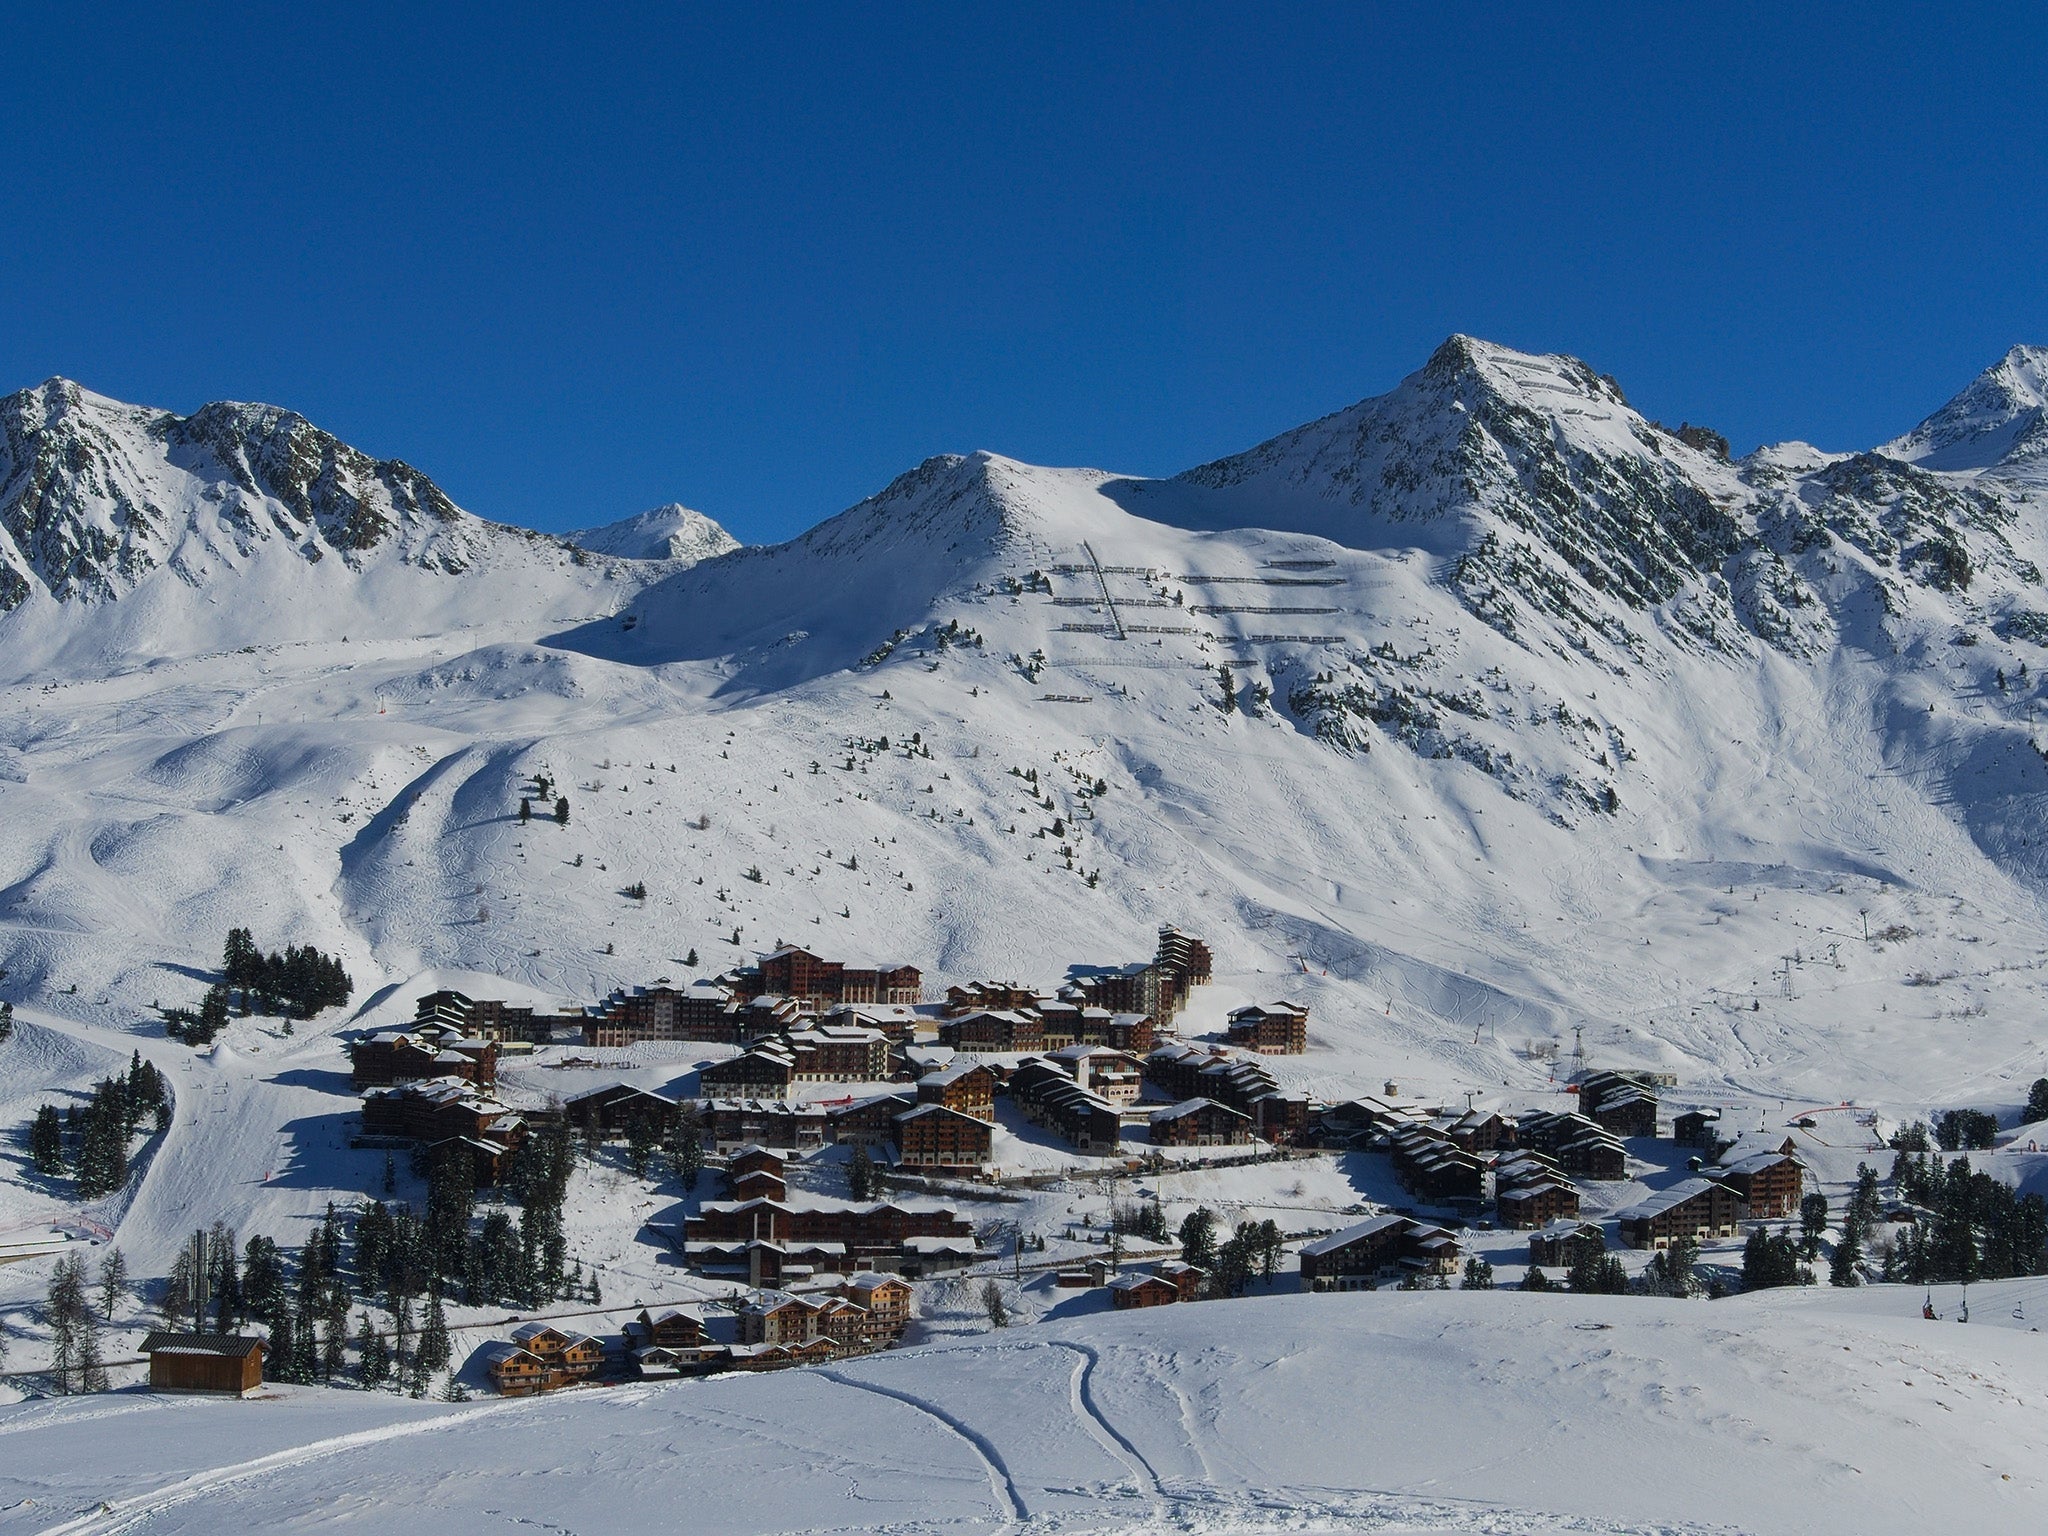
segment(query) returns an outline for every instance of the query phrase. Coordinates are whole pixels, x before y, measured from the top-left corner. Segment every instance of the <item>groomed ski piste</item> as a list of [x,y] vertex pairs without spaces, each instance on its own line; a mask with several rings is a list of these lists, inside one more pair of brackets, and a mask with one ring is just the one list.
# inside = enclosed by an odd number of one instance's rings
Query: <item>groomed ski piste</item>
[[1041,1326],[812,1370],[454,1405],[286,1387],[259,1404],[130,1397],[27,1403],[6,1415],[1,1529],[85,1533],[311,1529],[638,1532],[1098,1532],[1863,1533],[2026,1528],[2048,1489],[2048,1347],[2008,1313],[2048,1311],[2048,1281],[1978,1287],[1969,1327],[1899,1316],[1896,1294],[1778,1293],[1716,1303],[1472,1293],[1260,1298]]
[[[948,456],[785,546],[725,552],[714,526],[670,508],[574,546],[368,496],[399,531],[361,548],[155,454],[120,406],[80,393],[75,408],[159,518],[84,598],[57,598],[41,546],[0,549],[31,595],[0,618],[0,962],[18,1026],[0,1052],[0,1243],[63,1236],[159,1278],[196,1225],[301,1244],[321,1212],[379,1190],[384,1152],[352,1148],[346,1045],[439,985],[553,1007],[744,962],[784,941],[846,959],[908,959],[934,980],[1059,981],[1069,968],[1145,958],[1161,922],[1207,938],[1219,968],[1181,1028],[1213,1039],[1231,1006],[1289,996],[1312,1007],[1310,1051],[1268,1061],[1284,1083],[1336,1101],[1398,1082],[1412,1100],[1564,1108],[1571,1059],[1672,1073],[1666,1104],[1721,1107],[1731,1129],[1791,1134],[1834,1208],[1886,1129],[1948,1107],[1990,1109],[2004,1129],[1975,1163],[2024,1189],[2048,1190],[2048,1130],[2017,1123],[2042,1050],[2048,779],[2035,726],[2047,635],[2038,352],[2020,351],[1890,449],[1896,469],[1790,444],[1730,465],[1647,425],[1583,366],[1457,339],[1397,391],[1174,482]],[[1514,1294],[1271,1295],[1123,1316],[1017,1286],[1014,1328],[989,1334],[970,1278],[921,1284],[913,1348],[824,1370],[453,1405],[283,1386],[247,1405],[116,1396],[0,1408],[0,1529],[159,1530],[444,1518],[448,1528],[791,1530],[1922,1530],[1935,1519],[2015,1522],[2040,1494],[2048,1294],[2027,1280],[1971,1288],[1971,1326],[1925,1322],[1902,1287],[1686,1302]],[[641,1303],[711,1301],[731,1288],[689,1275],[654,1231],[690,1207],[673,1182],[633,1179],[614,1152],[575,1175],[568,1238],[606,1297],[578,1326],[611,1331]],[[237,1019],[203,1055],[163,1037],[154,1006],[196,1003],[232,926],[341,955],[357,996],[310,1023]],[[164,1070],[175,1099],[169,1130],[137,1139],[128,1186],[91,1206],[29,1166],[23,1132],[39,1104],[76,1102],[137,1051]],[[1166,1208],[1324,1231],[1406,1200],[1378,1156],[1350,1155],[1144,1178]],[[1100,1166],[1005,1117],[996,1150],[1005,1171],[1078,1175],[992,1212],[1052,1235],[1051,1260],[1090,1252],[1061,1234],[1107,1207]],[[724,1047],[543,1050],[506,1077],[531,1102],[616,1080],[671,1088]],[[1722,505],[1752,545],[1679,582],[1629,540]],[[48,1257],[0,1266],[12,1372],[45,1364]],[[1591,1218],[1684,1176],[1684,1154],[1633,1146],[1629,1182],[1588,1188]],[[569,825],[515,815],[536,771],[571,799]],[[1572,510],[1517,500],[1533,456],[1574,488]],[[113,1359],[159,1322],[144,1291],[113,1319]],[[457,1360],[502,1333],[503,1314],[456,1313]],[[79,528],[126,537],[119,515],[80,491]],[[1519,1234],[1471,1234],[1511,1284]],[[1194,609],[1334,607],[1305,617]]]

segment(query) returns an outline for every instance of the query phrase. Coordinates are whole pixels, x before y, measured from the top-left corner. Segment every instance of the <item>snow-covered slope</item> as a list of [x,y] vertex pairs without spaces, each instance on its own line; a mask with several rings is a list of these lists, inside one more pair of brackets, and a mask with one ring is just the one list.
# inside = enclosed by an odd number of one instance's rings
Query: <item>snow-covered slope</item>
[[713,519],[678,503],[669,503],[620,521],[563,535],[568,542],[588,551],[626,559],[676,561],[694,564],[737,549],[740,543]]
[[[1320,1091],[1356,1090],[1395,1070],[1445,1091],[1543,1079],[1542,1050],[1573,1039],[1703,1081],[1923,1106],[1934,1092],[2011,1095],[2002,1078],[2030,1070],[2048,776],[2032,728],[2048,636],[2043,509],[2026,483],[1788,445],[1726,463],[1709,434],[1661,430],[1586,365],[1454,338],[1391,393],[1169,482],[1026,465],[988,453],[935,458],[798,539],[690,565],[604,560],[486,531],[492,557],[459,576],[369,554],[361,570],[268,535],[194,583],[160,565],[118,599],[60,603],[47,591],[6,620],[24,666],[0,720],[0,958],[18,998],[59,1009],[186,1000],[231,923],[339,952],[377,985],[445,967],[495,975],[565,1002],[798,937],[829,953],[903,955],[946,979],[977,973],[1039,978],[1145,954],[1160,921],[1205,931],[1247,999],[1288,969],[1316,1007],[1316,1050],[1286,1069]],[[105,637],[153,600],[215,639],[132,673]],[[534,772],[547,771],[575,803],[569,829],[512,819]],[[348,592],[393,594],[344,646],[321,584],[348,571]],[[426,580],[470,629],[402,601]],[[284,646],[265,627],[303,615],[303,638]]]
[[1978,470],[2034,480],[2048,479],[2048,348],[2017,346],[1955,398],[1906,435],[1885,446],[1884,452],[1931,470],[1960,471]]
[[[349,1146],[342,1035],[396,1021],[432,986],[578,1005],[621,985],[718,971],[787,939],[835,956],[909,959],[936,985],[1143,958],[1164,921],[1208,937],[1219,967],[1181,1025],[1213,1038],[1231,1005],[1288,995],[1312,1006],[1309,1052],[1271,1062],[1284,1082],[1335,1099],[1396,1081],[1426,1100],[1561,1104],[1559,1052],[1672,1072],[1684,1100],[1822,1119],[1811,1154],[1835,1199],[1869,1146],[1854,1117],[1970,1105],[2010,1115],[2042,1072],[2048,777],[2035,724],[2048,650],[2048,510],[2016,447],[2027,406],[2028,353],[1889,450],[1844,455],[1786,443],[1728,463],[1711,433],[1663,431],[1589,367],[1455,338],[1393,392],[1171,481],[1030,466],[989,453],[934,458],[794,541],[697,562],[602,557],[451,512],[409,471],[360,459],[280,413],[221,407],[229,431],[46,388],[11,400],[4,557],[25,592],[0,621],[0,968],[22,1024],[0,1051],[0,1133],[141,1049],[166,1070],[179,1107],[129,1190],[85,1212],[21,1165],[0,1220],[112,1227],[140,1273],[161,1274],[198,1213],[294,1243],[321,1209],[371,1188],[382,1154]],[[1390,1295],[1267,1300],[1055,1325],[838,1371],[461,1410],[325,1394],[270,1406],[213,1435],[213,1410],[121,1404],[123,1457],[82,1456],[83,1409],[33,1406],[8,1414],[13,1524],[35,1530],[53,1502],[89,1530],[438,1509],[462,1529],[519,1517],[580,1529],[687,1506],[709,1529],[1157,1528],[1820,1529],[2006,1519],[2038,1490],[2034,1340],[1773,1302],[1664,1304]],[[358,1010],[298,1029],[238,1019],[205,1058],[162,1038],[149,1004],[194,1002],[237,925],[340,954],[358,982]],[[689,1285],[641,1231],[671,1200],[613,1166],[580,1172],[569,1235],[612,1301]],[[1168,1198],[1325,1225],[1354,1201],[1398,1199],[1359,1168],[1326,1163],[1178,1175]],[[697,1064],[691,1049],[606,1057],[622,1077],[666,1089]],[[568,825],[517,816],[539,773],[570,801]],[[26,1264],[0,1271],[0,1306],[44,1283]],[[2012,1146],[1995,1167],[2038,1184],[2044,1157]],[[1029,1211],[1049,1229],[1085,1195],[1053,1190]],[[769,1466],[732,1501],[725,1467]],[[1005,1130],[1018,1159],[1056,1155]]]
[[[1543,1075],[1522,1053],[1585,1026],[1601,1047],[1697,1076],[1918,1103],[1930,1078],[1974,1082],[2030,1039],[2030,948],[2042,935],[2044,769],[2031,727],[2048,630],[2043,519],[2028,487],[1792,444],[1733,464],[1640,418],[1587,366],[1456,338],[1392,393],[1170,482],[1026,465],[988,454],[933,459],[797,540],[686,566],[581,557],[474,524],[493,558],[456,576],[399,559],[310,559],[280,536],[229,549],[198,586],[160,566],[121,598],[16,609],[10,657],[67,648],[9,693],[0,764],[13,814],[0,823],[0,961],[24,1001],[183,999],[231,923],[345,953],[361,978],[469,968],[569,1001],[673,971],[693,947],[706,970],[799,935],[825,951],[901,953],[937,973],[1035,976],[1145,954],[1159,921],[1202,929],[1257,996],[1256,973],[1308,966],[1322,1045],[1299,1068],[1314,1086],[1355,1090],[1395,1066],[1453,1088]],[[125,673],[103,637],[152,602],[248,641]],[[535,771],[547,770],[576,803],[571,828],[524,829],[509,817]],[[1803,986],[1773,975],[1813,965],[1820,932],[1859,934]],[[1969,1015],[1983,1049],[1926,1030],[1927,1012]],[[402,605],[420,579],[471,628]],[[1859,907],[1916,938],[1865,946]],[[320,584],[348,572],[348,644]],[[1875,1012],[1884,1050],[1840,1031]],[[570,600],[611,614],[563,628]],[[1917,972],[1957,981],[1888,994]]]
[[486,522],[459,509],[423,473],[398,461],[375,461],[291,412],[264,405],[212,403],[188,416],[115,402],[59,378],[0,401],[0,676],[91,676],[122,665],[264,643],[421,635],[523,612],[528,628],[553,618],[607,611],[646,574],[530,530]]
[[[1775,1536],[2029,1529],[2048,1486],[2048,1438],[2039,1409],[2048,1374],[2041,1337],[2004,1328],[1928,1325],[1894,1289],[1886,1311],[1777,1296],[1712,1304],[1598,1297],[1387,1293],[1246,1300],[1094,1317],[808,1371],[454,1405],[286,1387],[261,1406],[137,1398],[31,1404],[7,1412],[0,1529],[73,1532],[355,1529],[546,1530],[701,1533],[1014,1531],[1086,1533],[1463,1532],[1499,1535],[1746,1532]],[[2041,1284],[1981,1288],[1980,1311],[1999,1317],[2025,1287],[2038,1310]]]

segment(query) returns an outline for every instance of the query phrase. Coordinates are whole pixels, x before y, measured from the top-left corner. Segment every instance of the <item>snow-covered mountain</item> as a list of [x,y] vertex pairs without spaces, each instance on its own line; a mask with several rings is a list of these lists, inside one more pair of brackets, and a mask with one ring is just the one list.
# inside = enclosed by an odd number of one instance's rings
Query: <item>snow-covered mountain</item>
[[22,678],[51,671],[72,675],[244,645],[420,635],[527,613],[542,621],[608,610],[649,574],[637,564],[592,555],[559,538],[478,518],[457,507],[425,474],[401,462],[374,460],[291,412],[267,405],[215,403],[187,415],[115,402],[60,378],[0,399],[0,674]]
[[[1797,1134],[1813,1180],[1839,1210],[1876,1121],[1966,1105],[1997,1111],[2007,1141],[1975,1165],[2041,1189],[2048,1162],[2013,1112],[2047,1066],[2037,1023],[2048,1000],[2048,765],[2036,724],[2048,651],[2048,485],[2038,472],[2042,353],[2019,349],[1912,432],[1870,453],[1780,443],[1735,461],[1712,430],[1648,422],[1592,367],[1457,337],[1389,392],[1171,480],[1032,466],[990,453],[936,456],[794,540],[691,562],[660,551],[693,526],[678,510],[581,536],[611,555],[471,519],[403,465],[376,464],[280,411],[226,406],[178,419],[51,386],[8,401],[4,558],[18,592],[0,628],[0,989],[21,1020],[0,1058],[0,1136],[144,1052],[170,1075],[179,1106],[145,1176],[80,1212],[61,1181],[9,1180],[0,1218],[113,1233],[138,1274],[163,1275],[199,1219],[297,1244],[327,1208],[376,1187],[385,1153],[350,1146],[343,1032],[398,1023],[435,986],[559,1007],[631,984],[717,972],[787,940],[843,959],[908,959],[936,986],[976,977],[1034,982],[1146,956],[1166,921],[1207,937],[1218,964],[1178,1027],[1213,1040],[1232,1006],[1287,996],[1311,1007],[1308,1052],[1269,1061],[1281,1082],[1333,1100],[1394,1083],[1422,1103],[1566,1106],[1564,1052],[1673,1074],[1673,1098]],[[19,1508],[78,1510],[78,1530],[190,1523],[253,1488],[244,1525],[355,1497],[369,1519],[441,1497],[449,1455],[385,1455],[366,1485],[345,1453],[484,1430],[510,1468],[592,1444],[605,1414],[723,1436],[727,1463],[783,1458],[775,1499],[626,1445],[617,1465],[732,1529],[907,1528],[998,1519],[1047,1530],[1392,1526],[1435,1530],[1846,1529],[1931,1489],[1992,1519],[2026,1491],[2036,1435],[1984,1424],[2040,1388],[2021,1355],[2038,1279],[1977,1290],[1981,1315],[2015,1327],[1930,1330],[1898,1288],[1715,1304],[1573,1296],[1320,1296],[1087,1317],[1046,1276],[1015,1289],[1028,1328],[813,1373],[458,1408],[309,1390],[266,1413],[267,1441],[199,1457],[186,1415],[155,1412],[111,1482],[80,1413],[19,1417]],[[238,1018],[203,1057],[162,1037],[151,1005],[195,1002],[231,926],[342,956],[359,1006],[298,1029]],[[1160,1199],[1313,1230],[1407,1198],[1368,1155],[1147,1175]],[[566,1238],[614,1306],[717,1292],[645,1236],[681,1208],[609,1160],[580,1171]],[[835,1457],[852,1392],[920,1444],[912,1477]],[[596,1051],[618,1077],[665,1092],[726,1045]],[[1095,1251],[1055,1235],[1102,1197],[1075,1180],[1002,1207],[1072,1256]],[[520,1518],[604,1524],[619,1482],[569,1479]],[[937,1336],[970,1328],[980,1276],[925,1286],[918,1316]],[[1758,1478],[1710,1476],[1733,1423],[1788,1454]],[[1906,1420],[1963,1392],[1972,1460]],[[504,1086],[538,1101],[577,1088],[554,1060],[506,1064]],[[1035,1169],[1068,1156],[1014,1121],[1003,1154]],[[1880,1386],[1899,1446],[1873,1461],[1859,1437]],[[1411,1432],[1363,1466],[1350,1447],[1386,1425],[1404,1403]],[[19,1318],[44,1275],[0,1267],[0,1302]],[[1519,1233],[1467,1234],[1503,1265],[1527,1256]],[[518,814],[544,774],[568,821]],[[1338,1401],[1366,1405],[1350,1434],[1315,1434]],[[499,1314],[473,1309],[458,1349],[480,1347]],[[1582,1214],[1611,1217],[1622,1186],[1597,1185]],[[1474,1414],[1539,1406],[1474,1437]]]
[[586,550],[625,559],[674,561],[694,564],[738,549],[740,543],[712,518],[677,503],[668,503],[637,515],[599,527],[575,531],[564,536],[567,541]]
[[1984,471],[1995,476],[2034,480],[2048,479],[2048,348],[2017,346],[1939,411],[1904,436],[1885,446],[1883,452],[1933,470]]
[[[2048,776],[2032,726],[2048,635],[2042,487],[1999,467],[1934,470],[1890,452],[1836,454],[1788,443],[1731,463],[1715,433],[1648,422],[1592,367],[1457,337],[1388,393],[1169,481],[1027,465],[989,453],[934,458],[794,540],[702,561],[614,560],[441,512],[397,470],[350,459],[332,474],[387,532],[354,551],[342,502],[280,469],[229,474],[253,449],[187,450],[176,418],[96,403],[104,447],[72,476],[47,452],[37,507],[89,507],[110,535],[140,492],[108,493],[117,462],[176,467],[186,523],[131,577],[111,553],[90,566],[110,596],[59,601],[46,578],[2,624],[19,667],[0,764],[16,814],[0,832],[0,962],[28,992],[161,996],[163,963],[205,964],[232,922],[346,953],[363,976],[480,972],[565,1001],[799,935],[831,951],[902,954],[940,973],[1040,976],[1147,952],[1157,922],[1201,928],[1238,975],[1294,968],[1325,1032],[1304,1080],[1353,1088],[1390,1069],[1459,1087],[1527,1075],[1514,1050],[1589,1026],[1589,1043],[1684,1073],[1898,1095],[1947,1070],[1901,994],[1884,1049],[1847,1049],[1845,987],[1882,1003],[1904,960],[1883,946],[1834,955],[1826,983],[1766,982],[1861,908],[1916,936],[1915,974],[1973,976],[1994,931],[2016,958],[2041,941]],[[570,789],[575,865],[548,856],[504,814],[538,769]],[[1941,1007],[1985,1007],[1990,1041],[2024,1039],[2034,983],[2010,968],[1953,984]],[[103,637],[155,592],[176,594],[210,643]],[[1931,442],[1992,394],[2019,401],[2032,354],[2017,353],[1910,437]],[[461,573],[432,564],[445,534],[481,541]],[[618,884],[644,877],[650,900],[617,911]]]

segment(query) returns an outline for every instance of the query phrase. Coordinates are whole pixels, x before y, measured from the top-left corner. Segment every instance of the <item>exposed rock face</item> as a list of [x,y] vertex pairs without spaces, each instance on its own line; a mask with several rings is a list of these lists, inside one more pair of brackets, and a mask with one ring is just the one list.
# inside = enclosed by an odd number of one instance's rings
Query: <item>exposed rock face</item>
[[449,573],[464,571],[502,542],[552,539],[482,521],[462,511],[423,473],[397,460],[374,460],[290,411],[264,405],[215,402],[186,417],[100,397],[64,379],[0,398],[0,608],[16,608],[38,585],[61,602],[120,599],[152,572],[170,566],[194,580],[266,541],[283,541],[314,563],[334,554],[355,567],[386,558]]

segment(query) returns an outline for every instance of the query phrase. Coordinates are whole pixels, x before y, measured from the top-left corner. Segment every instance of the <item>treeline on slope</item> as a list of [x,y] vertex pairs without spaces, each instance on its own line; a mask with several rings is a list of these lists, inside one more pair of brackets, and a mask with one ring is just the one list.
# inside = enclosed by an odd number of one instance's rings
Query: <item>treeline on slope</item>
[[224,947],[221,980],[208,989],[198,1010],[165,1009],[166,1033],[196,1047],[213,1041],[235,1010],[245,1017],[252,1014],[282,1015],[290,1019],[311,1019],[327,1007],[344,1005],[353,994],[353,982],[339,960],[311,946],[287,946],[283,952],[263,953],[246,927],[230,930]]
[[124,1187],[129,1171],[129,1144],[147,1116],[153,1116],[155,1131],[168,1129],[171,1103],[163,1079],[154,1065],[141,1059],[137,1052],[125,1075],[99,1081],[85,1105],[73,1104],[60,1111],[53,1103],[40,1106],[28,1129],[30,1158],[37,1171],[51,1177],[74,1173],[80,1200],[98,1200]]
[[[313,1237],[294,1256],[267,1237],[254,1237],[238,1249],[234,1232],[218,1224],[182,1252],[169,1277],[162,1306],[166,1316],[227,1333],[253,1321],[268,1329],[265,1372],[273,1380],[391,1386],[419,1395],[451,1359],[445,1303],[533,1308],[568,1295],[601,1303],[594,1276],[586,1285],[579,1262],[569,1267],[561,1217],[575,1156],[567,1133],[544,1127],[530,1136],[513,1157],[506,1185],[519,1206],[518,1219],[499,1207],[477,1220],[473,1162],[465,1149],[450,1147],[432,1160],[425,1211],[406,1203],[366,1200],[347,1223],[331,1203]],[[388,1315],[388,1327],[378,1327],[369,1313],[373,1306]]]
[[2041,1274],[2044,1247],[2048,1247],[2048,1205],[2039,1194],[2019,1194],[2011,1185],[1972,1167],[1967,1154],[1951,1161],[1933,1153],[1899,1151],[1891,1174],[1900,1198],[1932,1213],[1908,1226],[1881,1254],[1882,1278],[1910,1283],[1955,1282]]

